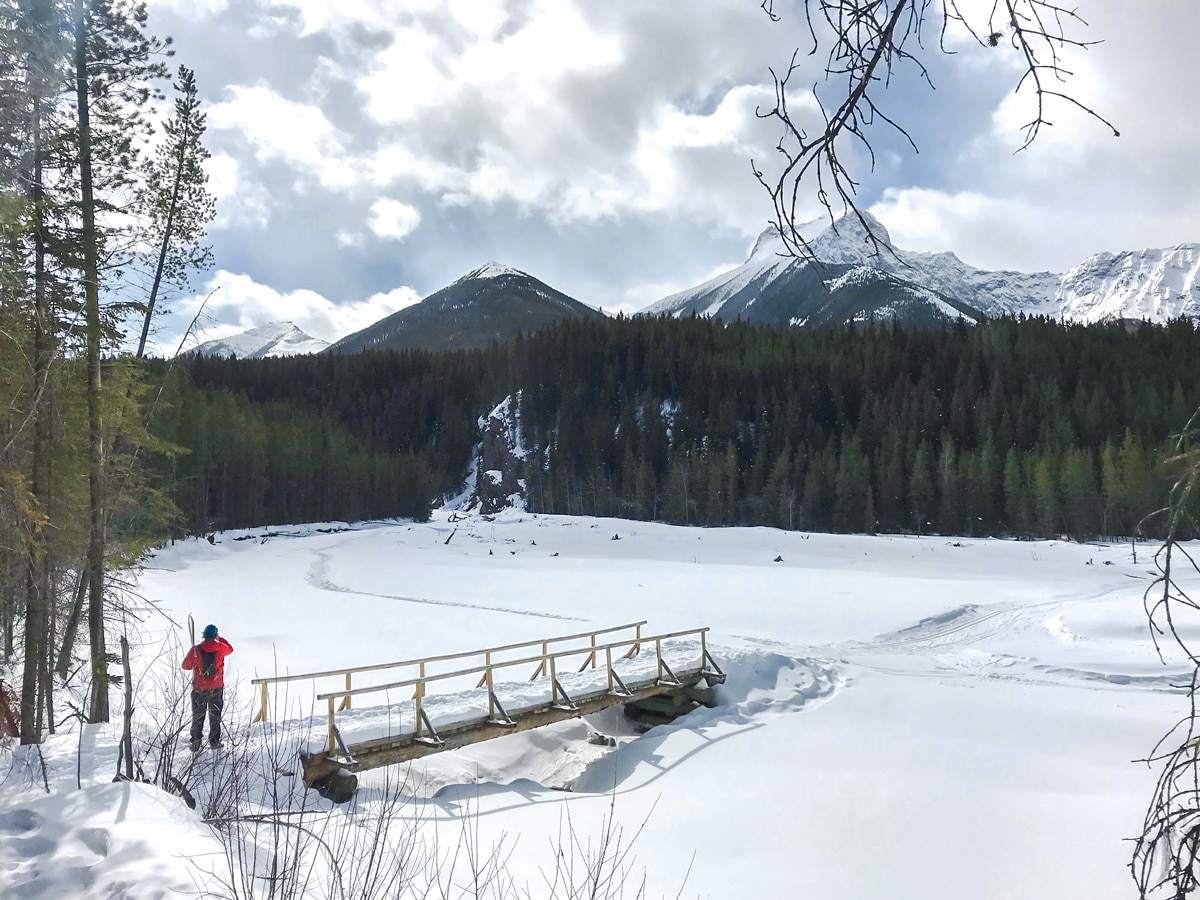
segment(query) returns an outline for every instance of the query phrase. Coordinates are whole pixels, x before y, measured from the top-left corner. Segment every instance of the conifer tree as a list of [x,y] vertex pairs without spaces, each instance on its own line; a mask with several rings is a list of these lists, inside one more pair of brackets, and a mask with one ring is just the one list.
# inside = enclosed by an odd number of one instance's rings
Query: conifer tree
[[212,262],[211,248],[203,245],[206,227],[215,214],[215,200],[208,190],[204,163],[210,156],[202,141],[206,128],[206,115],[201,112],[194,72],[181,64],[177,75],[174,114],[163,126],[165,138],[146,167],[146,177],[140,191],[140,199],[149,223],[149,238],[156,257],[135,356],[143,357],[154,316],[159,307],[160,293],[167,284],[186,288],[190,271],[208,268]]

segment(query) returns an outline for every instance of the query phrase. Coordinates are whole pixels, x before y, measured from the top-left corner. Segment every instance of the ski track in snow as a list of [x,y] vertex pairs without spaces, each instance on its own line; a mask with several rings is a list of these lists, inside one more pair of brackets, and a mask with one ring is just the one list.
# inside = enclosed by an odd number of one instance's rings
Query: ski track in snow
[[[636,737],[626,733],[613,748],[594,748],[566,736],[556,765],[527,768],[512,762],[494,769],[476,762],[472,773],[451,755],[424,758],[418,788],[441,814],[454,815],[462,802],[477,802],[484,783],[497,791],[516,790],[514,804],[489,805],[488,815],[531,802],[556,802],[577,794],[640,791],[662,777],[669,769],[713,744],[765,726],[772,716],[805,713],[817,703],[833,700],[862,674],[954,680],[985,679],[1032,685],[1100,690],[1172,692],[1178,690],[1178,674],[1143,674],[1088,667],[1089,660],[1067,660],[1054,655],[1055,645],[1079,641],[1063,621],[1067,611],[1114,598],[1123,588],[1110,588],[1089,596],[1058,597],[1041,602],[965,603],[870,638],[817,646],[743,634],[729,635],[749,646],[742,649],[712,647],[730,678],[718,690],[718,705],[712,709],[701,708],[675,722]],[[315,550],[304,580],[318,590],[428,605],[490,611],[535,618],[588,621],[578,617],[485,604],[385,594],[336,583],[329,575],[334,548]],[[412,715],[405,700],[392,700],[383,705],[340,714],[339,726],[353,741],[403,731]],[[427,699],[438,724],[480,714],[477,692],[464,691]],[[472,544],[516,544],[513,538],[497,539],[496,528],[470,521],[433,530]],[[1011,637],[1038,630],[1046,636],[1048,657],[1007,652]],[[534,702],[542,686],[528,683],[497,686],[507,705]],[[664,768],[655,751],[668,736],[694,744]],[[323,728],[318,719],[280,723],[293,734],[316,740]],[[590,717],[585,726],[576,719],[573,727],[606,732],[606,720]]]
[[557,620],[586,622],[587,618],[544,612],[518,609],[459,601],[440,600],[379,593],[359,590],[340,585],[330,581],[327,575],[329,563],[329,551],[318,550],[313,553],[317,557],[311,564],[305,578],[309,585],[322,590],[338,593],[387,599],[416,604],[461,608],[503,613],[520,616]]
[[984,647],[992,641],[1000,644],[1023,632],[1041,628],[1053,642],[1074,644],[1081,639],[1064,625],[1063,611],[1114,598],[1122,589],[1113,587],[1084,598],[1055,599],[1039,603],[1016,602],[982,605],[968,603],[867,640],[850,641],[834,645],[805,647],[774,639],[745,635],[730,635],[753,646],[805,659],[812,665],[828,666],[835,673],[853,665],[884,675],[952,679],[967,678],[1008,681],[1025,684],[1098,690],[1127,690],[1177,693],[1187,691],[1187,676],[1169,670],[1156,674],[1100,670],[1004,652],[1003,647]]

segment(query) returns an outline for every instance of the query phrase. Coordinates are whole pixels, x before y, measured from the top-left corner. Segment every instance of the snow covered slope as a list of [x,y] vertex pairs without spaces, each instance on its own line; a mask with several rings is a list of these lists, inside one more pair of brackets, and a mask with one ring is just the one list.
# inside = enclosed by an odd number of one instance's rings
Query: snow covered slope
[[[1164,322],[1184,315],[1200,318],[1200,244],[1184,244],[1168,250],[1096,254],[1063,275],[1047,272],[988,271],[969,266],[951,252],[914,252],[895,247],[884,225],[865,212],[864,222],[847,215],[825,229],[801,228],[820,264],[788,256],[779,235],[772,228],[762,233],[746,263],[698,286],[664,298],[642,312],[680,316],[697,314],[775,323],[805,324],[873,318],[919,321],[1023,313],[1080,322],[1127,318]],[[876,286],[875,294],[863,295],[849,290],[869,283]]]
[[237,334],[204,342],[188,352],[208,356],[248,358],[261,358],[318,353],[329,346],[328,342],[311,337],[291,322],[279,321],[256,327]]
[[1140,252],[1102,253],[1093,255],[1063,275],[1056,299],[1060,307],[1059,316],[1070,321],[1090,322],[1113,318],[1130,318],[1162,322],[1182,316],[1200,317],[1200,244],[1181,244],[1169,249],[1148,249]]

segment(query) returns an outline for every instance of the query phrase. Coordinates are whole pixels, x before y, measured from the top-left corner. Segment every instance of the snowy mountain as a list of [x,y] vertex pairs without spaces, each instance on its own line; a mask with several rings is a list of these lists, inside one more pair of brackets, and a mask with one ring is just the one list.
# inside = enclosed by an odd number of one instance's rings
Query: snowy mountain
[[1061,317],[1070,321],[1089,322],[1114,318],[1142,319],[1160,322],[1184,316],[1200,317],[1200,244],[1181,244],[1169,249],[1148,249],[1140,252],[1102,253],[1091,256],[1063,275],[1056,299]]
[[865,212],[866,225],[851,215],[822,230],[801,229],[820,264],[788,256],[777,232],[770,228],[761,235],[746,263],[698,286],[667,297],[643,310],[643,314],[684,316],[692,313],[765,323],[801,325],[872,318],[920,322],[1020,313],[1084,322],[1115,318],[1146,319],[1161,322],[1183,315],[1200,317],[1200,244],[1180,245],[1172,249],[1095,255],[1065,274],[983,270],[967,265],[951,252],[915,252],[896,247],[882,224]]
[[560,292],[522,271],[493,262],[472,271],[413,306],[406,308],[336,342],[330,350],[344,352],[357,352],[368,349],[411,349],[444,350],[486,347],[492,340],[507,341],[521,332],[528,333],[565,317],[599,317],[604,314]]
[[205,356],[236,357],[240,359],[300,355],[318,353],[329,346],[328,342],[311,337],[291,322],[279,321],[256,327],[237,334],[204,342],[187,352]]

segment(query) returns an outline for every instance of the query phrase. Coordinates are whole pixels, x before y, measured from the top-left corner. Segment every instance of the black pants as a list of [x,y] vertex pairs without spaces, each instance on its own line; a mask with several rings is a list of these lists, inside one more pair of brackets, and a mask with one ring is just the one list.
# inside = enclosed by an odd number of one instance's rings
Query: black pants
[[196,745],[202,742],[204,720],[207,711],[209,726],[209,743],[213,745],[220,743],[221,733],[221,716],[223,708],[223,687],[209,690],[193,690],[191,695],[192,707],[191,742]]

